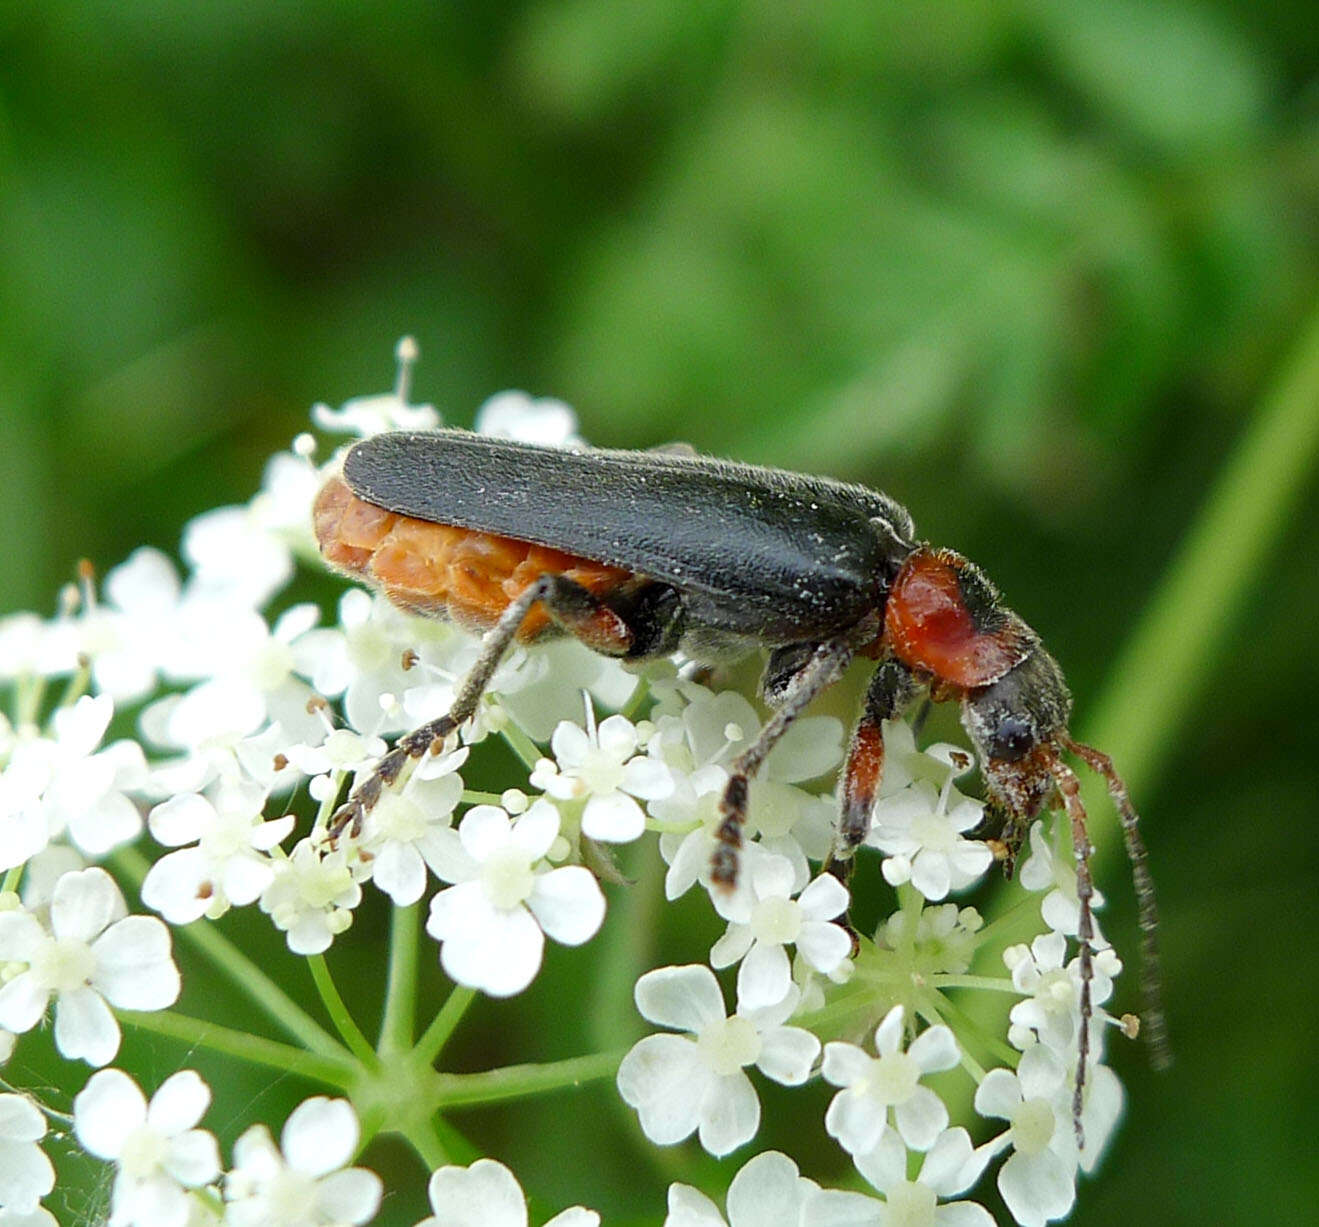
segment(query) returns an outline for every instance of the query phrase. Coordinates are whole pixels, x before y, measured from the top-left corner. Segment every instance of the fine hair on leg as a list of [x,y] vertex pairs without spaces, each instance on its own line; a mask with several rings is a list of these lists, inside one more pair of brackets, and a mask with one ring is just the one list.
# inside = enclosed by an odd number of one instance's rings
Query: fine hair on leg
[[354,788],[347,801],[333,814],[326,833],[333,840],[349,828],[356,837],[366,814],[376,805],[384,789],[395,784],[406,762],[441,747],[444,741],[476,713],[477,705],[531,609],[542,601],[552,618],[571,631],[593,625],[592,620],[604,617],[610,630],[626,635],[626,626],[587,591],[565,577],[547,573],[526,587],[505,609],[495,624],[483,637],[477,658],[459,685],[449,711],[401,737],[393,749],[383,756],[370,775]]
[[720,803],[721,823],[716,834],[718,842],[711,862],[711,880],[729,890],[737,885],[743,829],[746,822],[750,780],[778,741],[816,695],[836,682],[843,674],[854,653],[853,638],[849,635],[825,641],[817,646],[790,685],[783,689],[784,699],[752,743],[735,758],[730,767],[730,776]]

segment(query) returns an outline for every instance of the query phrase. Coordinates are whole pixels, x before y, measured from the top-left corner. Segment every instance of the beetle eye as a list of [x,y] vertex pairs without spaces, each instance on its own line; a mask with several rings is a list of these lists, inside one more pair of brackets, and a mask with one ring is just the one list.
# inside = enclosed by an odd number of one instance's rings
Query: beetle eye
[[997,725],[988,741],[987,750],[991,758],[1012,762],[1020,760],[1034,745],[1035,739],[1032,727],[1026,720],[1015,716],[1007,716]]

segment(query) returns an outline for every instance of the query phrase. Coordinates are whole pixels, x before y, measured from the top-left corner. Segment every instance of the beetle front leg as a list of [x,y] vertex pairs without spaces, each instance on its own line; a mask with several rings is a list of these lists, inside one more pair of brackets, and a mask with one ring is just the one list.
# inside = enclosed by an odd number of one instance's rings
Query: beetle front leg
[[911,670],[898,660],[890,658],[881,662],[870,682],[862,713],[854,729],[842,775],[840,816],[830,867],[839,862],[849,862],[869,831],[873,809],[883,778],[885,757],[882,722],[896,717],[916,693],[918,684]]
[[736,887],[743,830],[746,824],[750,780],[778,741],[815,696],[838,680],[845,670],[855,651],[852,637],[847,635],[815,645],[806,662],[783,692],[782,703],[763,727],[757,737],[731,764],[729,779],[720,802],[721,823],[716,832],[717,846],[712,857],[711,878],[716,885],[728,889]]
[[396,782],[405,764],[442,745],[446,738],[473,716],[500,663],[532,608],[541,603],[553,621],[596,652],[625,657],[660,632],[652,607],[663,602],[649,601],[635,624],[578,583],[559,574],[545,574],[522,591],[506,608],[495,625],[485,634],[478,657],[459,686],[450,711],[401,737],[366,779],[359,784],[332,817],[326,831],[332,840],[349,828],[356,836],[366,813],[374,807],[385,789]]

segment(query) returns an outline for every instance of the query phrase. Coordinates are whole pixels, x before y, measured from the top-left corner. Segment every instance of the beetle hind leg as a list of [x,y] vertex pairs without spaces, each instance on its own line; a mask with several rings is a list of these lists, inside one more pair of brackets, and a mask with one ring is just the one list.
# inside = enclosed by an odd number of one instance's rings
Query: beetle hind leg
[[755,739],[731,764],[730,775],[720,803],[721,822],[716,832],[717,845],[712,856],[710,878],[716,886],[730,890],[737,885],[743,832],[746,824],[750,782],[774,746],[816,695],[837,681],[845,670],[855,651],[851,637],[843,636],[816,645],[790,683],[782,688],[782,701]]
[[653,653],[679,633],[681,611],[665,595],[673,590],[652,584],[633,597],[626,615],[570,578],[551,572],[531,583],[510,603],[484,637],[479,655],[459,686],[449,711],[401,737],[366,779],[358,784],[332,817],[326,831],[331,840],[348,831],[359,834],[365,815],[375,806],[383,792],[397,781],[408,761],[439,750],[446,739],[472,717],[497,668],[533,608],[540,603],[552,621],[598,653],[622,657]]

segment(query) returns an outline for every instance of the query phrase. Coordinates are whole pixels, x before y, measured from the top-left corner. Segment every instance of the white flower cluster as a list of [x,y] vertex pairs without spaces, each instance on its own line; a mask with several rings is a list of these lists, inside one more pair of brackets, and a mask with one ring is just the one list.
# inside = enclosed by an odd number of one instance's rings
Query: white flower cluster
[[[943,901],[983,879],[994,856],[973,834],[984,808],[953,785],[975,765],[966,750],[939,744],[920,751],[907,723],[885,724],[886,776],[868,839],[900,904],[871,942],[848,928],[848,889],[826,869],[837,803],[819,782],[841,761],[843,727],[829,716],[798,719],[750,785],[750,818],[737,890],[715,888],[709,874],[731,762],[757,736],[762,719],[743,695],[706,689],[666,662],[633,672],[570,641],[511,649],[458,741],[408,764],[357,824],[331,838],[328,819],[355,780],[369,775],[390,737],[446,713],[479,648],[476,638],[442,621],[417,619],[356,588],[343,594],[334,623],[303,603],[266,615],[301,558],[314,557],[309,507],[331,465],[317,467],[309,436],[270,463],[262,492],[249,504],[203,515],[185,533],[186,578],[159,552],[144,550],[65,601],[52,621],[25,614],[0,621],[0,684],[13,693],[12,719],[0,718],[0,870],[0,1045],[36,1027],[53,1008],[53,1042],[64,1057],[104,1067],[120,1050],[118,1011],[164,1011],[181,993],[168,930],[255,906],[278,928],[293,955],[321,955],[345,932],[372,885],[403,909],[430,897],[425,927],[452,982],[500,998],[522,993],[540,972],[546,937],[568,947],[590,942],[606,918],[605,884],[621,880],[609,849],[655,835],[670,901],[699,887],[727,926],[700,964],[651,969],[635,985],[639,1013],[667,1031],[642,1038],[617,1067],[617,1088],[656,1145],[691,1137],[719,1157],[747,1144],[759,1130],[758,1076],[792,1087],[820,1077],[838,1088],[823,1121],[876,1195],[823,1190],[774,1151],[747,1161],[727,1193],[728,1223],[963,1225],[992,1222],[984,1207],[959,1199],[1000,1156],[996,1182],[1018,1224],[1036,1227],[1070,1210],[1078,1171],[1091,1170],[1120,1112],[1121,1086],[1100,1060],[1117,957],[1104,948],[1096,956],[1083,1151],[1078,1151],[1070,1111],[1080,1020],[1075,870],[1042,821],[1033,828],[1021,883],[1043,894],[1044,934],[1007,952],[1007,976],[968,976],[987,931],[975,910]],[[288,1118],[279,1148],[261,1124],[244,1133],[225,1172],[213,1136],[198,1128],[210,1091],[191,1070],[168,1077],[149,1102],[126,1072],[102,1068],[74,1101],[74,1133],[85,1151],[115,1165],[110,1222],[146,1226],[366,1223],[377,1211],[380,1180],[349,1163],[360,1141],[356,1114],[345,1100],[310,1098]],[[525,1199],[508,1169],[485,1160],[433,1172],[426,1224],[527,1224]],[[0,1214],[39,1216],[55,1177],[40,1145],[46,1122],[27,1097],[0,1095]],[[552,445],[580,446],[568,407],[508,393],[488,403],[477,428]],[[1011,1050],[957,1034],[945,993],[970,993],[980,980],[1016,997],[1005,1035],[1020,1059],[988,1070],[980,1062]],[[319,427],[361,433],[438,425],[433,408],[407,404],[407,359],[394,394],[315,410]],[[460,776],[473,746],[496,734],[526,763],[524,779],[498,796],[470,792]],[[685,1227],[726,1221],[704,1193],[675,1183],[666,1224]],[[151,852],[139,896],[160,918],[131,914],[104,861],[123,879],[128,845]],[[950,1123],[953,1076],[981,1117]],[[552,1219],[556,1227],[583,1227],[599,1217],[577,1206]],[[736,967],[732,1013],[715,972]],[[136,720],[137,734],[106,743],[107,732]],[[64,698],[51,702],[48,683],[67,678]],[[595,720],[595,705],[628,711]],[[960,1068],[932,1087],[925,1077]],[[318,808],[299,817],[301,795]]]

